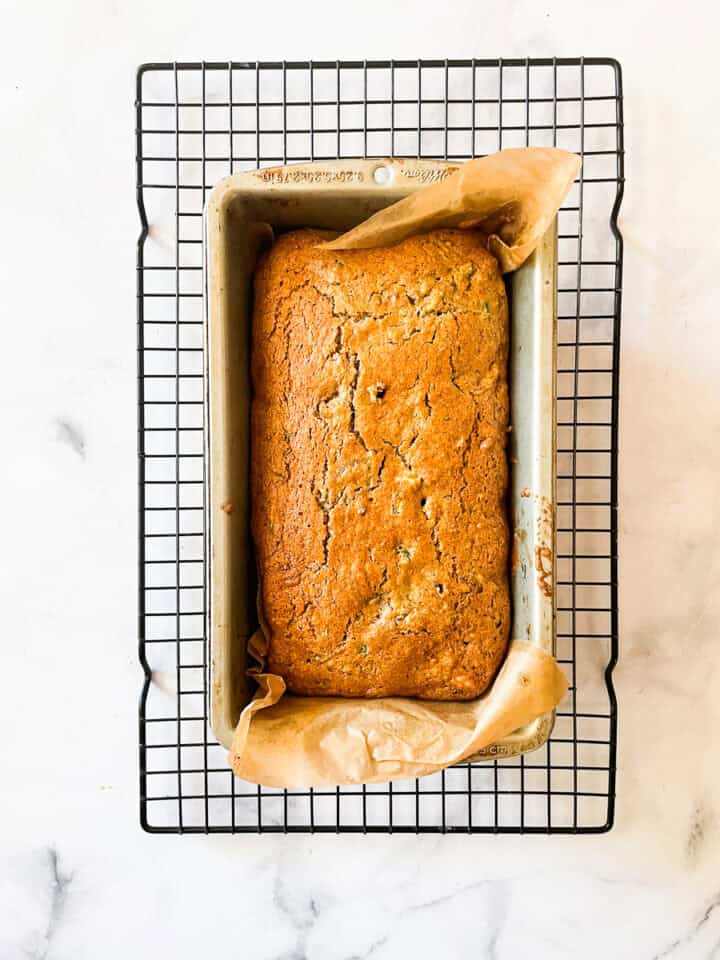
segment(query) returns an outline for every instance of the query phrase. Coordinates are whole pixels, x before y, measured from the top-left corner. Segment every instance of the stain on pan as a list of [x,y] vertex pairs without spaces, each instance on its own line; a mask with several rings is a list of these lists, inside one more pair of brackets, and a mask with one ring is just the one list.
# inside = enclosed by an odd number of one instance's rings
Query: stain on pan
[[537,579],[538,587],[546,598],[552,598],[553,592],[552,578],[553,566],[553,558],[551,549],[543,545],[537,545],[534,550],[535,558],[535,568],[537,572]]

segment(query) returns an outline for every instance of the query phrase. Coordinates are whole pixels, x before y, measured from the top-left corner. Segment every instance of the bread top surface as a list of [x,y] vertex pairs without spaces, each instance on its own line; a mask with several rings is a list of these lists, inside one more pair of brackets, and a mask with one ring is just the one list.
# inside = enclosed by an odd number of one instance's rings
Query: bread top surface
[[253,326],[252,517],[264,618],[269,632],[269,670],[284,676],[290,691],[301,694],[372,697],[398,695],[447,700],[475,698],[490,684],[506,649],[510,618],[507,564],[506,482],[508,312],[505,288],[496,262],[473,232],[445,230],[406,239],[393,247],[347,252],[324,251],[316,245],[335,234],[306,230],[283,234],[256,267]]

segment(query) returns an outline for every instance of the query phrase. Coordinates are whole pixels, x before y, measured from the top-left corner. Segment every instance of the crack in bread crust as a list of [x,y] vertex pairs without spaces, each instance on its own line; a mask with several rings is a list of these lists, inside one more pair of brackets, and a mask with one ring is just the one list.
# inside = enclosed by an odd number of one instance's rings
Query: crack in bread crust
[[329,252],[316,247],[331,234],[307,230],[282,235],[256,268],[252,364],[252,522],[266,623],[269,628],[269,669],[282,675],[292,693],[365,697],[400,695],[436,699],[473,699],[488,687],[504,654],[509,633],[508,532],[505,510],[506,481],[508,312],[504,286],[497,265],[478,236],[468,231],[439,230],[377,251]]

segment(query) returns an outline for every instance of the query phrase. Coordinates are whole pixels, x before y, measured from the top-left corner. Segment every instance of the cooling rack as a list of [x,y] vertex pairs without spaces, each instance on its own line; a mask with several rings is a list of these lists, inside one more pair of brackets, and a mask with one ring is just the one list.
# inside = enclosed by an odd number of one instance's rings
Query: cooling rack
[[[144,675],[139,708],[140,821],[149,832],[339,832],[597,833],[610,829],[614,816],[617,708],[611,677],[618,653],[617,572],[617,454],[622,242],[616,223],[624,186],[622,91],[620,64],[609,58],[511,60],[153,63],[139,67],[136,93],[137,203],[142,227],[138,243],[139,657]],[[507,146],[554,145],[582,154],[584,167],[559,214],[557,422],[557,657],[570,682],[550,739],[541,749],[520,758],[462,764],[428,777],[379,785],[286,791],[254,786],[233,777],[209,726],[205,512],[207,471],[205,457],[202,209],[207,192],[228,173],[286,163],[347,157],[401,156],[466,160]]]

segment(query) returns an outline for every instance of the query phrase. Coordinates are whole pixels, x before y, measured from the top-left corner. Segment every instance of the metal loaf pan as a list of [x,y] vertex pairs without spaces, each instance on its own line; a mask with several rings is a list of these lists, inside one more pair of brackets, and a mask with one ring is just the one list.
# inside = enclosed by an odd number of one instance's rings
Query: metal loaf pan
[[[438,161],[357,159],[266,169],[235,175],[220,181],[208,198],[205,211],[206,267],[206,411],[209,478],[206,524],[209,540],[207,554],[208,614],[211,672],[211,726],[219,742],[229,748],[237,718],[253,693],[245,674],[247,640],[257,627],[255,562],[250,532],[249,472],[250,346],[252,276],[258,249],[269,237],[268,223],[277,232],[305,226],[345,230],[421,187],[447,177],[458,165]],[[555,377],[556,325],[556,227],[554,223],[531,258],[508,279],[511,307],[510,399],[511,407],[509,510],[513,529],[512,591],[512,636],[554,653]],[[549,712],[471,759],[486,759],[523,753],[543,745],[551,731],[555,714]]]

